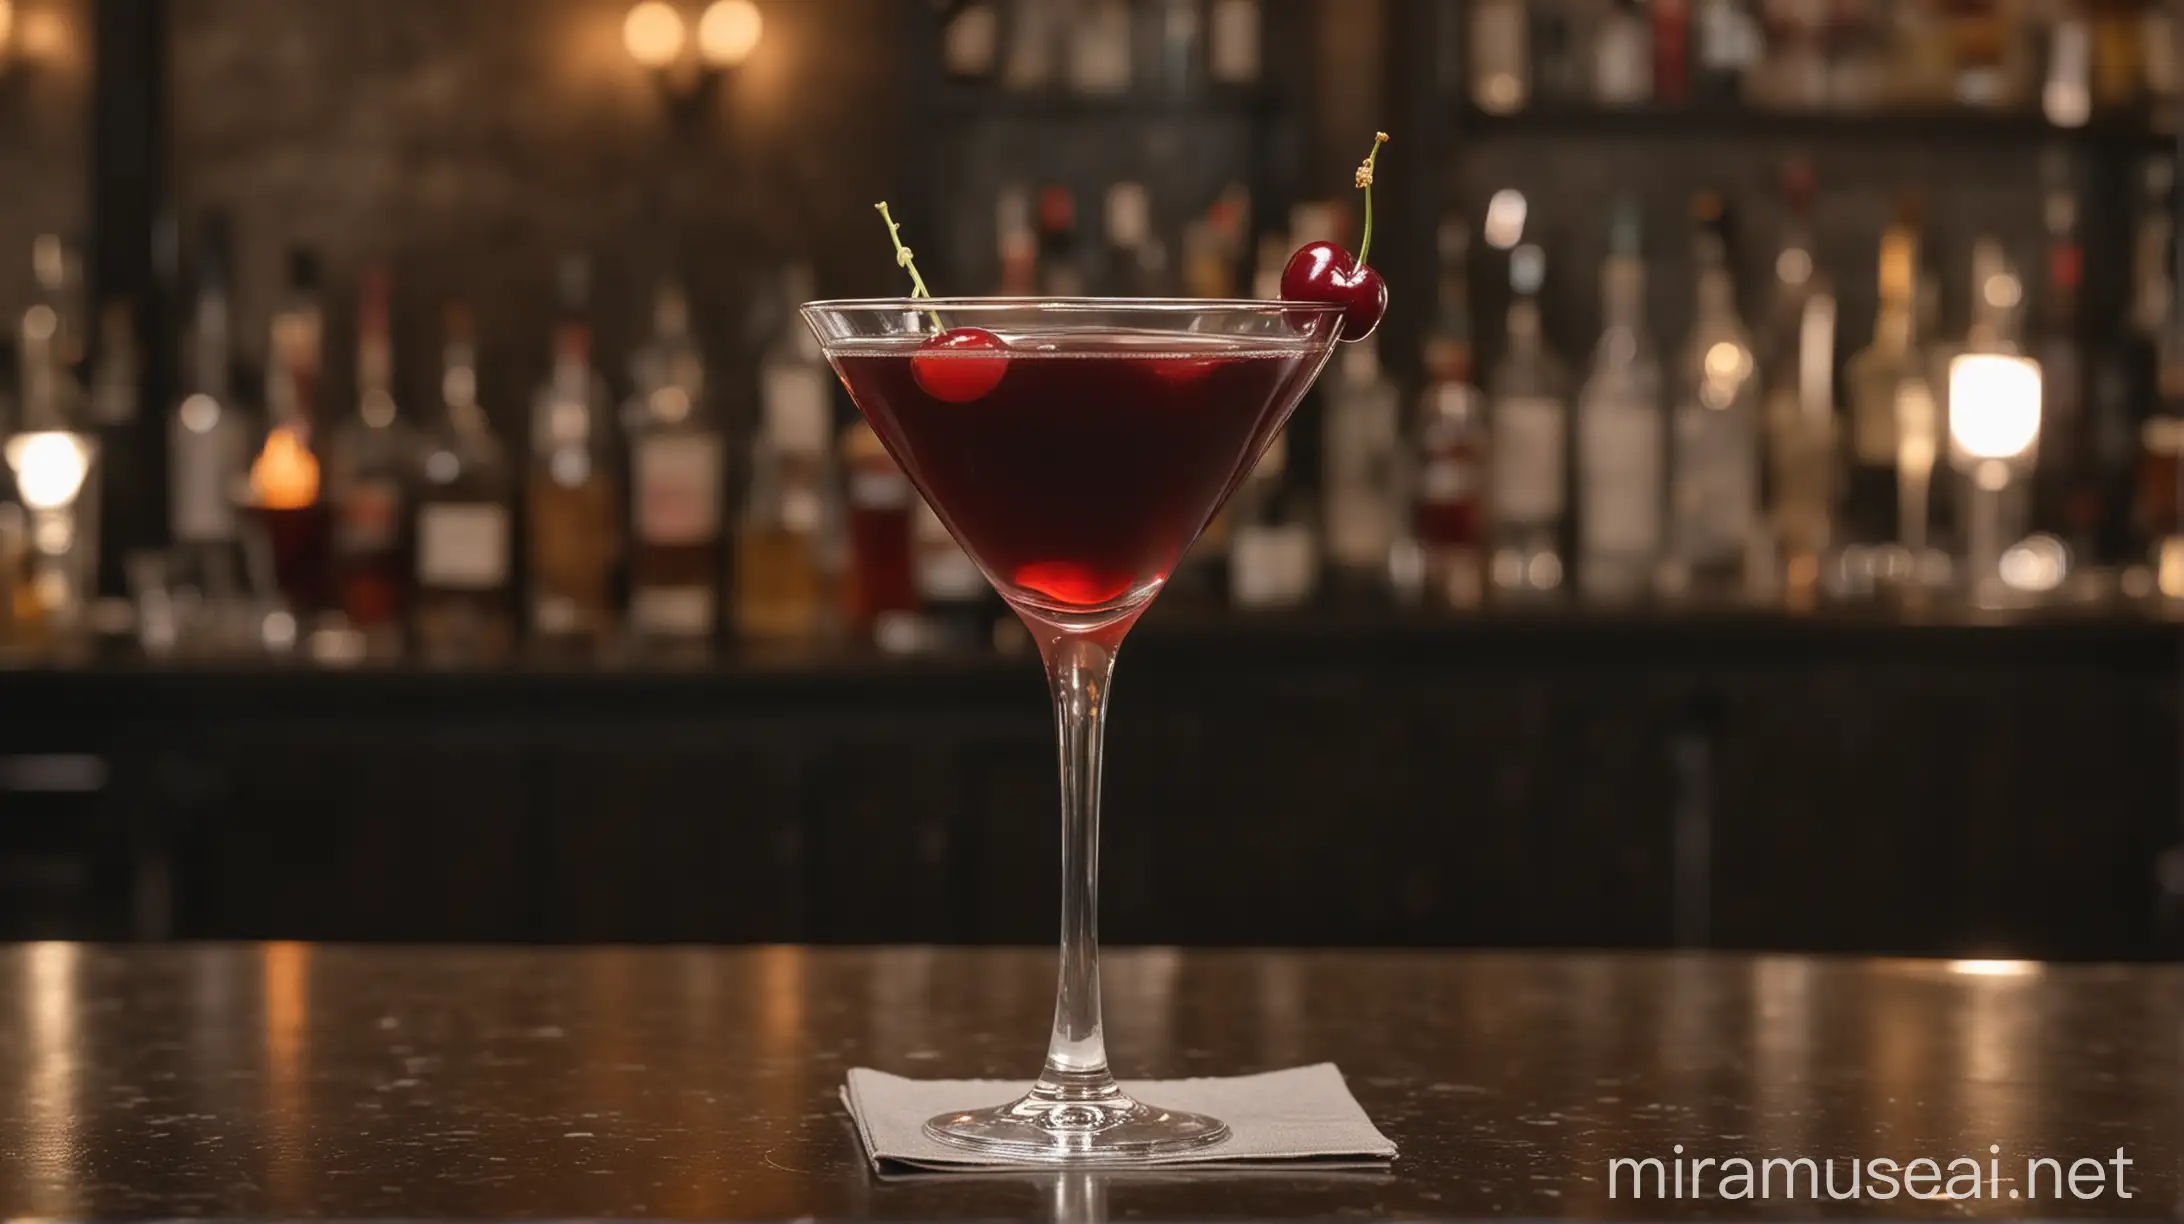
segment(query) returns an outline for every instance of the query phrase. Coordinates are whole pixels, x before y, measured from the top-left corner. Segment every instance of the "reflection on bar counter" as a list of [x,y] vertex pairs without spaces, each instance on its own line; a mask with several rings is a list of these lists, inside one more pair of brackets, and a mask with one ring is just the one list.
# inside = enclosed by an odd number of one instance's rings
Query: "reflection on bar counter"
[[[2177,17],[2174,4],[1761,3],[1757,0],[1423,0],[1416,71],[1443,130],[1416,139],[1418,188],[1382,210],[1395,311],[1370,343],[1345,347],[1292,421],[1234,474],[1236,493],[1175,572],[1155,621],[1723,615],[1889,618],[2184,617],[2184,321],[2177,292]],[[36,236],[0,350],[0,659],[33,661],[101,651],[180,660],[292,659],[329,665],[698,664],[721,653],[971,651],[1019,638],[981,574],[854,406],[795,311],[807,299],[875,290],[834,252],[786,247],[729,277],[686,236],[593,231],[588,252],[522,252],[540,274],[534,314],[505,288],[406,262],[386,232],[338,244],[199,203],[176,218],[158,297],[89,301],[78,252],[55,233]],[[917,221],[934,286],[1011,295],[1273,296],[1287,251],[1310,239],[1353,240],[1360,217],[1295,185],[1323,136],[1288,60],[1313,27],[1265,0],[973,0],[919,8],[933,99],[961,141]],[[1094,157],[1118,120],[1147,139]]]

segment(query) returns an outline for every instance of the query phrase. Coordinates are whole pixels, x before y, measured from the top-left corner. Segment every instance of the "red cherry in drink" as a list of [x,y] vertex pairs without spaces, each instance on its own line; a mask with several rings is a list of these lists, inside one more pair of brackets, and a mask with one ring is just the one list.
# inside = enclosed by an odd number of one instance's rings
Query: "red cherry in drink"
[[[955,328],[925,341],[911,361],[912,375],[918,386],[935,399],[961,405],[982,398],[996,387],[1008,370],[1007,344],[999,336],[980,328]],[[977,355],[989,351],[993,356]]]
[[1388,292],[1380,273],[1368,266],[1360,265],[1348,251],[1334,242],[1314,241],[1297,250],[1286,265],[1279,285],[1283,300],[1322,302],[1343,306],[1341,338],[1346,341],[1362,340],[1376,329],[1388,306]]

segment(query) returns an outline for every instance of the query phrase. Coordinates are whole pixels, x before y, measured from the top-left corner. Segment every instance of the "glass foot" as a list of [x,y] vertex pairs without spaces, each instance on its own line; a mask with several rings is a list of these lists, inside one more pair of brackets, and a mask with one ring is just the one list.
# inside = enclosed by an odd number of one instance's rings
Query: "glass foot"
[[1212,1117],[1141,1104],[1116,1088],[1095,1095],[1066,1097],[1034,1091],[1016,1102],[994,1108],[945,1114],[927,1121],[924,1132],[936,1141],[998,1157],[1054,1163],[1128,1162],[1213,1145],[1229,1137],[1228,1125]]

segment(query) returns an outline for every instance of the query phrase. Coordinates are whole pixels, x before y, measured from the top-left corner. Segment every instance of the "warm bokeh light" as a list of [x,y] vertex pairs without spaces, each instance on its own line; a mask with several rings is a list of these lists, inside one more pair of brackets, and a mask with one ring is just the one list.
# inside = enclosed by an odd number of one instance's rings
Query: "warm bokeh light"
[[0,61],[4,61],[10,48],[14,22],[13,0],[0,0]]
[[2024,358],[1995,354],[1969,354],[1954,358],[1950,364],[1950,434],[1960,453],[1975,459],[2014,459],[2028,452],[2037,440],[2041,415],[2042,373],[2038,363]]
[[623,23],[623,43],[630,57],[644,67],[658,69],[673,63],[682,52],[686,37],[684,19],[674,7],[662,0],[644,0],[630,9]]
[[15,473],[18,493],[25,506],[34,511],[63,509],[75,500],[88,473],[90,453],[86,441],[72,434],[56,431],[18,434],[7,441],[5,451],[7,462]]
[[726,68],[740,65],[754,52],[763,34],[763,17],[753,0],[715,0],[704,11],[698,23],[697,40],[701,57],[710,66]]
[[2007,959],[1959,959],[1948,963],[1948,971],[1959,976],[1984,977],[2022,977],[2037,976],[2043,967],[2035,961]]
[[251,466],[250,485],[257,504],[264,509],[300,509],[314,504],[318,498],[320,474],[317,461],[299,436],[286,427],[272,430],[261,453]]

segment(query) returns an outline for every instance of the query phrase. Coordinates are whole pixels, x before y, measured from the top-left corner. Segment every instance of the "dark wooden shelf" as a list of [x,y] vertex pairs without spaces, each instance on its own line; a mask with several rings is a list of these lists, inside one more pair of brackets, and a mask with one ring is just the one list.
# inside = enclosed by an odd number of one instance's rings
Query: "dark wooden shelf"
[[1547,103],[1507,115],[1491,114],[1465,101],[1458,104],[1459,129],[1466,138],[1523,137],[1654,139],[1700,136],[1709,138],[1893,144],[1935,144],[1965,141],[2008,144],[2059,143],[2151,152],[2173,143],[2177,137],[2156,131],[2144,113],[2099,113],[2085,127],[2059,128],[2037,113],[1984,111],[1959,108],[1849,112],[1776,111],[1749,107],[1716,105],[1608,107],[1582,103]]
[[1058,90],[1047,92],[1015,92],[1000,86],[947,85],[938,92],[931,109],[937,115],[954,121],[985,122],[1084,122],[1157,120],[1179,122],[1202,120],[1255,121],[1278,117],[1282,109],[1281,95],[1274,90],[1210,87],[1179,95],[1156,92],[1134,92],[1112,96],[1081,96]]

